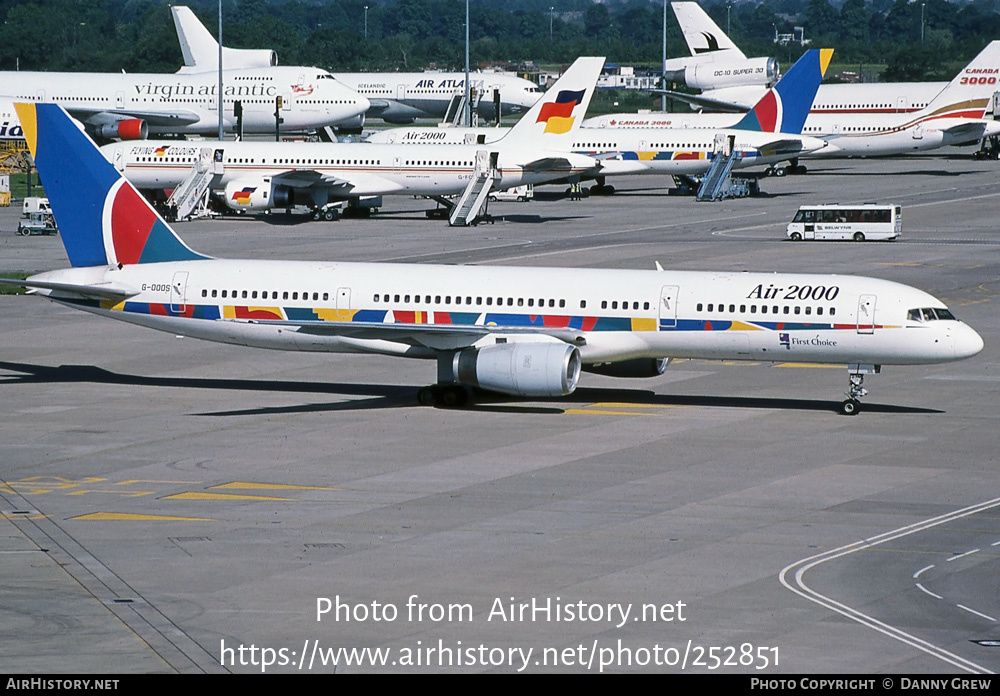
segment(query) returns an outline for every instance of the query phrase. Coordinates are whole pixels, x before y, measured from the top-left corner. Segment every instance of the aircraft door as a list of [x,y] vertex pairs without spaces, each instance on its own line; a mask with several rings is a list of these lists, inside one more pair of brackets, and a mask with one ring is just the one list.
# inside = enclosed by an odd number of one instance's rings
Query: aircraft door
[[186,310],[186,289],[189,272],[176,272],[173,277],[170,289],[170,312],[173,314],[183,314]]
[[115,109],[125,109],[125,95],[124,91],[117,91],[116,96]]
[[337,321],[350,321],[351,317],[351,289],[346,287],[344,288],[339,288],[337,295]]
[[874,334],[875,325],[876,295],[860,295],[859,300],[857,318],[857,333],[862,334]]
[[124,149],[121,147],[115,147],[113,156],[114,164],[117,171],[122,172],[125,170],[125,162]]
[[402,101],[406,99],[406,86],[403,82],[396,85],[396,98],[398,101]]
[[899,113],[905,113],[909,111],[909,102],[908,97],[902,96],[897,98],[896,107],[896,111]]
[[912,139],[917,140],[921,140],[924,134],[923,130],[922,125],[918,123],[915,126],[912,132]]
[[659,329],[675,329],[677,326],[677,307],[679,292],[679,286],[663,286],[660,293],[659,310]]

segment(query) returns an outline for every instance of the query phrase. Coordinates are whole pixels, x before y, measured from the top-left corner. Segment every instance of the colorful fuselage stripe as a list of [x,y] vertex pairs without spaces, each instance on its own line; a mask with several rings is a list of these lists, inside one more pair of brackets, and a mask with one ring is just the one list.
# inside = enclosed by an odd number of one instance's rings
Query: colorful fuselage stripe
[[[320,322],[359,322],[401,326],[412,325],[434,325],[563,328],[584,331],[650,331],[665,330],[675,332],[728,331],[807,331],[856,330],[859,325],[822,322],[757,321],[751,322],[716,319],[658,319],[654,317],[609,317],[500,313],[383,310],[379,309],[343,310],[324,308],[197,305],[193,304],[175,305],[126,301],[118,304],[93,300],[60,300],[72,304],[130,313],[212,320],[235,319],[265,321]],[[893,325],[874,324],[861,327],[878,329],[899,328]]]

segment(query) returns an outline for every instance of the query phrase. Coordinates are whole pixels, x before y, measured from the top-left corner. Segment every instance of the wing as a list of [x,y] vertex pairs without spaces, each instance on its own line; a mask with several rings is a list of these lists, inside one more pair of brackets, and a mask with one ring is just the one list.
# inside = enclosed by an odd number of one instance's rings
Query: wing
[[185,126],[197,123],[201,120],[201,116],[191,111],[179,110],[165,111],[91,109],[72,107],[67,107],[65,111],[78,120],[89,125],[106,125],[113,124],[119,121],[133,119],[142,119],[149,125],[155,127],[168,127]]
[[334,336],[367,340],[384,340],[437,350],[457,350],[471,346],[481,339],[492,334],[502,335],[519,334],[541,335],[553,337],[573,345],[581,346],[586,343],[584,331],[561,327],[479,325],[422,324],[310,320],[226,319],[232,321],[291,327],[296,329],[300,334]]
[[744,113],[748,110],[753,107],[754,103],[744,104],[738,104],[731,102],[714,99],[698,95],[688,94],[671,90],[655,89],[642,90],[642,91],[660,94],[691,104],[698,107],[712,110],[737,113]]

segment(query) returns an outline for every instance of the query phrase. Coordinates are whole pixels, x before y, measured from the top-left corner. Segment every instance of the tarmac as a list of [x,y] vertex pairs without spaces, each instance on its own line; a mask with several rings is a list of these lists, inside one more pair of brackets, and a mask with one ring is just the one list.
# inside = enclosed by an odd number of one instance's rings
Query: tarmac
[[[637,268],[833,273],[876,276],[916,286],[940,298],[985,338],[984,352],[962,363],[887,368],[865,381],[870,394],[854,418],[837,413],[849,380],[845,369],[791,363],[675,361],[660,378],[640,380],[584,375],[575,394],[561,399],[486,398],[458,410],[418,406],[415,391],[435,379],[433,363],[374,356],[271,352],[181,338],[103,319],[30,296],[0,296],[0,663],[5,673],[119,675],[146,673],[440,673],[492,672],[731,673],[773,678],[791,674],[972,675],[1000,671],[998,408],[1000,401],[1000,260],[998,162],[971,160],[969,148],[893,159],[810,161],[808,175],[763,179],[761,197],[706,203],[669,195],[666,177],[625,177],[614,195],[569,201],[560,187],[538,187],[534,202],[491,204],[495,223],[457,229],[424,217],[431,201],[389,196],[374,218],[317,223],[293,214],[192,221],[175,226],[192,249],[225,257]],[[789,242],[784,228],[800,204],[867,201],[903,205],[903,238],[894,242]],[[18,209],[0,210],[0,275],[67,266],[59,236],[15,237]]]

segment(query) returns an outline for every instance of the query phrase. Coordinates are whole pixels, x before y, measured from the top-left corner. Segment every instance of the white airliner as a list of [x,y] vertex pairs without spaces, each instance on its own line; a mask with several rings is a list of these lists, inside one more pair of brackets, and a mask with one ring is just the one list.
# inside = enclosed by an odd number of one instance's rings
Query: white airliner
[[672,2],[671,5],[691,54],[687,57],[668,59],[664,67],[664,78],[667,83],[681,83],[693,89],[706,90],[727,89],[726,94],[738,95],[746,93],[753,96],[749,100],[751,105],[757,102],[760,98],[779,78],[778,61],[773,57],[748,58],[696,2]]
[[984,347],[980,335],[954,317],[941,301],[921,290],[880,279],[836,275],[592,269],[213,259],[190,249],[100,153],[57,104],[18,104],[21,121],[52,206],[72,267],[13,281],[55,301],[101,315],[180,335],[248,346],[287,350],[367,353],[436,360],[437,383],[418,392],[419,402],[458,406],[468,398],[467,386],[531,399],[573,393],[583,369],[630,376],[657,376],[672,358],[795,361],[849,365],[850,387],[842,412],[857,414],[864,375],[878,372],[880,366],[950,362],[975,355]]
[[258,211],[304,204],[318,213],[331,202],[356,200],[362,196],[397,194],[443,196],[461,194],[476,175],[477,166],[496,169],[499,176],[495,186],[500,189],[575,176],[600,169],[602,165],[590,156],[573,154],[568,146],[591,100],[605,58],[587,57],[579,58],[556,83],[513,128],[504,131],[507,137],[488,146],[459,144],[445,147],[433,145],[400,148],[395,145],[363,143],[285,143],[248,141],[198,144],[193,142],[157,141],[106,144],[101,151],[139,189],[169,189],[180,185],[207,151],[221,168],[211,185],[230,209]]
[[[811,103],[832,56],[832,49],[813,49],[805,53],[780,81],[746,114],[736,119],[727,114],[698,116],[706,123],[715,122],[717,115],[728,120],[725,127],[703,128],[581,128],[569,145],[573,152],[592,156],[601,160],[603,168],[592,176],[598,183],[591,193],[612,193],[615,187],[605,184],[606,177],[618,174],[648,174],[697,175],[706,173],[720,150],[740,153],[735,168],[770,165],[825,148],[826,142],[800,133]],[[379,132],[369,137],[369,141],[411,145],[419,144],[473,141],[488,142],[504,133],[503,129],[419,128],[402,128]],[[641,170],[623,168],[635,164],[644,165]]]
[[[877,113],[850,111],[838,113],[810,111],[802,129],[802,133],[825,140],[830,146],[803,156],[811,158],[888,155],[934,149],[945,146],[978,144],[984,137],[1000,136],[1000,122],[987,118],[993,95],[998,89],[1000,78],[1000,40],[989,43],[925,108],[913,113]],[[740,117],[729,114],[683,114],[650,112],[639,114],[611,114],[585,120],[583,133],[593,128],[608,130],[642,128],[709,128],[732,127]],[[864,87],[860,85],[840,85],[847,90]]]
[[[812,114],[835,114],[848,113],[885,114],[911,113],[924,108],[949,83],[945,82],[885,82],[887,83],[831,84],[822,85],[812,107]],[[722,62],[714,69],[708,63],[691,72],[691,79],[687,81],[687,86],[702,90],[697,96],[671,91],[665,92],[670,96],[690,103],[697,108],[707,108],[712,110],[741,111],[751,108],[765,92],[769,84],[750,81],[738,82],[746,73],[747,68],[735,63],[731,66]],[[742,52],[695,1],[671,3],[685,39],[692,53],[712,57],[717,45],[724,62],[730,62],[729,56],[743,56]],[[681,75],[675,74],[670,76],[669,82],[685,82]],[[758,65],[753,67],[753,75],[762,75],[766,72]]]
[[[0,100],[60,104],[97,139],[140,139],[152,134],[218,134],[219,79],[216,59],[213,70],[205,72],[182,70],[175,74],[117,73],[70,73],[21,71],[0,72]],[[279,116],[281,132],[310,131],[337,124],[357,122],[370,106],[369,101],[322,69],[302,66],[266,66],[227,68],[224,63],[223,86],[224,129],[231,132],[237,128],[236,101],[242,106],[242,132],[274,134]],[[8,129],[19,128],[12,120]]]
[[[336,78],[368,99],[371,105],[365,115],[396,124],[411,124],[415,119],[444,118],[453,98],[464,93],[465,72],[430,72],[333,73]],[[473,71],[470,75],[470,87],[474,92],[476,111],[481,118],[495,121],[498,103],[501,116],[515,115],[524,112],[537,102],[542,92],[535,83],[512,74]],[[188,7],[176,6],[170,8],[185,59],[185,71],[217,70],[219,50],[218,42]],[[277,55],[271,50],[235,49],[224,47],[223,66],[259,67],[277,64]]]

